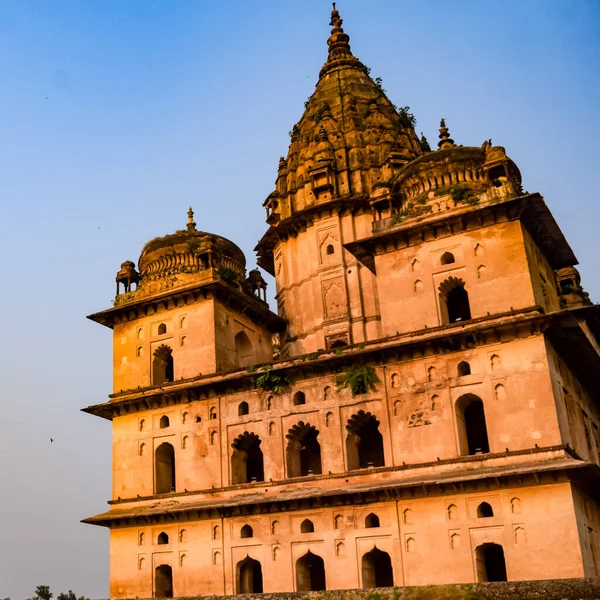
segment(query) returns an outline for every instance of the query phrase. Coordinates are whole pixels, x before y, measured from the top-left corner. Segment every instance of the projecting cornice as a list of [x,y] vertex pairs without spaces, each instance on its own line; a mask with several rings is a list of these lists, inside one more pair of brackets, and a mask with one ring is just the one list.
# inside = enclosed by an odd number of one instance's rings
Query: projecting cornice
[[375,255],[411,246],[416,246],[431,240],[485,227],[508,221],[520,220],[538,245],[553,269],[557,269],[578,264],[576,257],[543,199],[539,194],[529,194],[495,203],[490,203],[454,209],[450,212],[440,212],[428,217],[408,218],[404,221],[394,225],[394,216],[374,222],[372,236],[343,245],[343,246],[375,274]]
[[[567,322],[573,331],[573,335],[557,336],[557,342],[565,352],[579,357],[575,368],[581,372],[581,377],[600,390],[600,359],[588,340],[572,337],[577,332],[577,319],[598,319],[600,306],[588,306],[545,314],[539,305],[434,328],[428,328],[364,344],[349,346],[336,352],[324,351],[318,354],[307,355],[267,364],[277,373],[291,381],[335,373],[349,363],[356,361],[378,365],[409,360],[432,354],[444,354],[510,340],[543,334],[550,328],[561,327]],[[256,390],[255,379],[260,368],[268,365],[256,365],[247,370],[238,370],[227,373],[202,376],[151,387],[120,391],[110,396],[110,402],[87,407],[82,411],[111,420],[115,417],[147,410],[214,398],[235,392]],[[577,353],[572,349],[573,345],[577,346]],[[580,340],[575,345],[574,339]]]
[[137,319],[153,314],[162,310],[185,306],[212,299],[217,299],[232,308],[248,315],[254,322],[264,324],[273,332],[283,331],[286,321],[271,311],[266,303],[256,297],[243,292],[220,280],[207,282],[193,285],[175,290],[168,290],[149,296],[138,298],[116,305],[112,308],[90,315],[86,318],[111,328],[116,324]]
[[566,445],[482,455],[469,456],[418,464],[376,468],[273,482],[263,482],[225,488],[191,491],[148,497],[112,501],[110,511],[83,520],[84,523],[113,527],[129,527],[149,524],[211,519],[215,518],[340,506],[453,494],[530,485],[548,484],[569,480],[571,474],[586,468],[598,478],[599,467],[582,459]]

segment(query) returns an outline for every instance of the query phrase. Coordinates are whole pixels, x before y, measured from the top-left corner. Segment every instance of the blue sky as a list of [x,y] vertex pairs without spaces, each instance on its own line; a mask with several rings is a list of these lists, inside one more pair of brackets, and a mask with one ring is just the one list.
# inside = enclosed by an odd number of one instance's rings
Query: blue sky
[[[79,519],[103,511],[110,494],[111,439],[109,423],[78,412],[80,407],[106,400],[111,384],[111,332],[86,320],[84,315],[111,306],[116,271],[125,259],[135,260],[146,240],[183,227],[188,205],[194,205],[198,227],[234,239],[254,266],[252,248],[265,230],[263,200],[273,189],[279,155],[287,153],[288,132],[300,116],[326,56],[330,3],[321,0],[281,1],[55,1],[3,0],[0,4],[0,244],[3,257],[1,309],[4,342],[0,347],[3,434],[0,441],[4,553],[0,566],[0,597],[26,598],[39,583],[101,599],[108,595],[108,536],[105,530],[79,524]],[[444,117],[457,144],[480,145],[486,138],[504,146],[523,172],[525,190],[541,192],[579,259],[584,285],[595,301],[600,297],[598,254],[600,131],[600,4],[591,0],[448,1],[344,0],[338,3],[355,54],[380,78],[392,102],[412,107],[421,131],[435,144],[440,117]]]

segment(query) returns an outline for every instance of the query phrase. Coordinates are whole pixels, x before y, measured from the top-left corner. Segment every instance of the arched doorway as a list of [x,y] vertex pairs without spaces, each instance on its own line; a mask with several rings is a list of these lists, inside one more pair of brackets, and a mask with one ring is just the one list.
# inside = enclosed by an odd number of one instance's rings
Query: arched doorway
[[326,589],[326,582],[324,564],[323,558],[309,551],[296,561],[296,591],[318,591]]
[[471,315],[470,306],[468,293],[465,288],[465,282],[459,278],[451,276],[439,285],[440,308],[442,313],[442,320],[444,324],[471,320]]
[[505,559],[503,548],[501,545],[493,543],[484,543],[476,548],[475,553],[476,557],[477,581],[482,582],[507,581],[507,575]]
[[321,455],[321,449],[318,439],[319,432],[315,427],[301,421],[290,429],[287,435],[288,443],[286,450],[287,466],[287,474],[289,478],[304,476],[322,474]]
[[160,385],[164,383],[174,381],[174,361],[173,363],[172,349],[168,346],[163,344],[157,348],[153,355],[152,376],[152,381],[153,385]]
[[245,432],[233,441],[232,447],[234,449],[231,460],[231,469],[232,485],[255,482],[260,482],[264,481],[264,467],[263,454],[260,448],[261,442],[260,438],[254,433]]
[[394,583],[393,572],[390,555],[385,552],[374,547],[371,551],[363,555],[362,560],[362,580],[364,589],[380,587],[393,587]]
[[238,367],[246,366],[252,363],[253,354],[252,351],[252,345],[248,335],[244,331],[240,331],[235,337],[234,343],[235,347],[236,363]]
[[176,488],[175,461],[175,455],[174,448],[170,443],[164,442],[157,447],[155,454],[155,494],[161,494],[175,492]]
[[155,598],[173,598],[173,589],[172,568],[168,565],[161,565],[155,568]]
[[488,453],[490,450],[484,408],[483,402],[479,397],[472,394],[465,394],[458,399],[456,403],[456,413],[459,439],[460,451],[461,455],[470,455]]
[[379,430],[379,421],[370,413],[361,410],[350,418],[346,426],[347,433],[346,446],[348,466],[348,470],[353,470],[371,467],[385,466],[383,444],[383,438]]
[[263,581],[262,570],[260,562],[247,556],[244,560],[238,562],[236,570],[237,588],[237,594],[259,593],[263,593]]

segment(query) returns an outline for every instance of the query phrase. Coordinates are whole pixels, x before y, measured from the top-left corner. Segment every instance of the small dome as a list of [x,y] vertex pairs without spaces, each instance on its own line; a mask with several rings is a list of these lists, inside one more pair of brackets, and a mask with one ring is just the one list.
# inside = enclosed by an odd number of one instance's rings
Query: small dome
[[239,247],[231,241],[221,236],[206,232],[196,230],[193,220],[193,213],[190,209],[187,229],[150,240],[143,248],[138,261],[139,270],[142,280],[157,279],[182,273],[193,273],[211,267],[231,269],[238,272],[241,277],[245,277],[245,256]]

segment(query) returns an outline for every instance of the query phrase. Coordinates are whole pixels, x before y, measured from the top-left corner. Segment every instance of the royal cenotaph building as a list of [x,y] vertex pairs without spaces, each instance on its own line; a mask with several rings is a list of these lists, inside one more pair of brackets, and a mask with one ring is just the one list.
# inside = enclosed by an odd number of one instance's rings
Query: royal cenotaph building
[[486,581],[600,576],[600,318],[580,284],[574,254],[540,194],[522,191],[520,170],[501,147],[487,141],[477,146],[456,146],[442,120],[438,150],[416,135],[412,114],[393,105],[367,67],[353,55],[339,14],[334,6],[326,61],[300,121],[293,126],[288,154],[279,161],[275,189],[265,200],[268,228],[256,248],[259,265],[275,278],[277,313],[266,302],[266,284],[257,268],[246,274],[245,254],[229,239],[197,229],[191,210],[186,229],[147,242],[136,264],[124,261],[117,276],[114,306],[89,317],[114,331],[114,385],[109,401],[84,410],[113,422],[113,487],[109,510],[84,521],[110,528],[110,597],[121,598],[294,591]]

